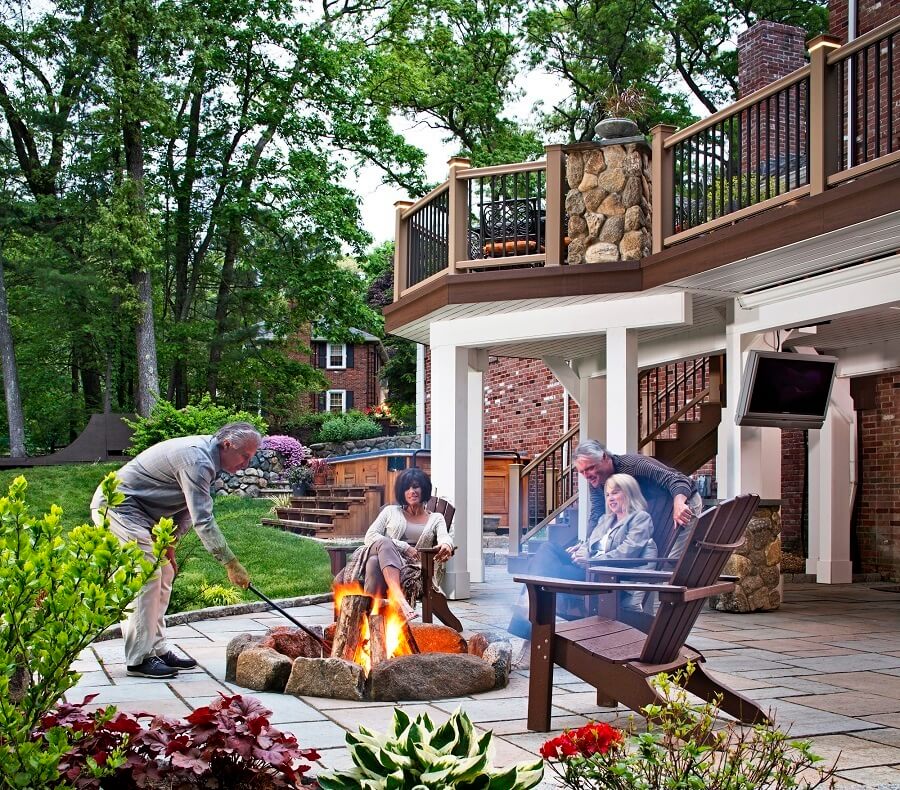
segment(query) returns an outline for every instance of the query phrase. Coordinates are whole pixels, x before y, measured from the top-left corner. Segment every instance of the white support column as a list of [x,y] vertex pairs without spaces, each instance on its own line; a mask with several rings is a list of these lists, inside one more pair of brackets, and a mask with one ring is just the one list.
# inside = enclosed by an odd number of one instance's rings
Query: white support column
[[416,348],[416,432],[420,438],[423,447],[427,446],[425,442],[426,430],[427,426],[426,421],[426,389],[425,385],[426,373],[426,345],[419,343]]
[[777,428],[741,427],[734,423],[735,408],[739,398],[746,354],[753,347],[764,348],[763,335],[754,334],[742,334],[731,325],[726,329],[726,374],[728,407],[723,409],[719,432],[719,453],[717,457],[718,498],[729,498],[742,493],[758,493],[762,499],[781,499],[781,431]]
[[431,408],[432,414],[431,477],[438,494],[451,502],[456,509],[454,521],[454,536],[457,552],[449,562],[444,582],[444,592],[452,599],[468,598],[470,594],[468,564],[469,550],[468,475],[469,457],[468,446],[470,438],[468,427],[469,389],[469,350],[455,345],[436,345],[431,343]]
[[853,438],[855,434],[855,414],[850,393],[850,378],[837,378],[833,385],[828,411],[822,429],[808,431],[809,459],[809,558],[807,562],[807,572],[816,574],[818,583],[850,583],[852,579],[852,564],[850,558],[851,470]]
[[606,421],[606,443],[614,453],[636,453],[638,441],[638,409],[637,386],[638,373],[637,362],[637,337],[635,331],[621,327],[611,327],[607,332],[606,362],[607,398]]
[[470,582],[476,583],[484,581],[483,545],[483,503],[484,469],[483,422],[484,390],[483,375],[488,365],[488,356],[486,351],[473,349],[469,351],[467,380],[468,392],[468,459],[467,492],[467,566]]
[[[579,437],[582,442],[588,439],[595,439],[606,444],[607,382],[606,378],[586,376],[580,379],[579,408]],[[588,519],[590,512],[590,496],[588,483],[579,475],[578,533],[582,540],[586,539]]]

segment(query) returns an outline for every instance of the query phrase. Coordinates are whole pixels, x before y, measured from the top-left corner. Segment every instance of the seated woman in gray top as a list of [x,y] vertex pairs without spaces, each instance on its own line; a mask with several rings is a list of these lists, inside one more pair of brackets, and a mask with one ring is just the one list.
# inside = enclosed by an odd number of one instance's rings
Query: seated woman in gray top
[[367,531],[363,545],[352,554],[346,566],[334,579],[339,583],[360,582],[367,593],[384,598],[390,590],[392,599],[398,601],[407,620],[417,616],[413,607],[416,600],[422,597],[424,584],[433,582],[423,579],[417,549],[438,546],[435,584],[440,581],[444,563],[452,556],[453,530],[448,530],[443,514],[429,512],[426,507],[432,492],[432,485],[428,476],[419,468],[411,468],[403,471],[396,479],[394,492],[397,504],[384,507]]
[[[647,558],[648,562],[657,557],[657,547],[652,537],[653,525],[646,503],[636,479],[627,473],[609,475],[605,483],[606,511],[590,534],[587,540],[566,548],[547,541],[539,548],[529,566],[529,575],[584,581],[589,563],[598,560],[612,560],[628,558]],[[531,623],[519,612],[515,612],[507,630],[516,635],[528,639]],[[643,602],[643,593],[620,593],[619,606],[624,609],[641,610]],[[580,608],[582,599],[578,596],[558,595],[557,602],[565,607],[569,605]]]

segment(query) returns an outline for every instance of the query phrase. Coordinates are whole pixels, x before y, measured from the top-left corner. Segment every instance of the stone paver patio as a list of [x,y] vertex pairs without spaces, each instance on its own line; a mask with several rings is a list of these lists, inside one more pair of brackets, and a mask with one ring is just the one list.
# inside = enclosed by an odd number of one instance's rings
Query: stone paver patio
[[[704,610],[689,642],[705,654],[709,666],[724,682],[772,709],[778,724],[796,736],[810,737],[816,752],[831,761],[840,753],[838,787],[876,787],[900,782],[900,593],[879,591],[866,584],[831,586],[807,584],[786,586],[785,603],[778,612],[740,615]],[[272,723],[295,734],[301,746],[319,749],[324,768],[348,767],[350,763],[344,744],[345,732],[362,724],[381,730],[391,718],[393,705],[251,692],[225,682],[225,645],[238,632],[264,632],[270,627],[287,623],[280,615],[268,612],[194,622],[169,628],[170,642],[199,661],[199,668],[168,682],[126,676],[120,639],[96,643],[84,652],[74,667],[84,675],[67,698],[78,701],[87,693],[98,693],[95,704],[115,704],[119,709],[182,716],[209,701],[218,692],[252,694],[273,711]],[[480,728],[493,730],[497,766],[534,757],[543,741],[565,728],[579,726],[591,718],[624,725],[631,713],[621,706],[616,710],[597,708],[593,688],[558,667],[554,675],[553,734],[531,733],[526,728],[528,670],[514,667],[508,688],[471,697],[401,704],[410,715],[426,711],[433,719],[442,720],[459,705]],[[472,599],[451,604],[467,630],[504,629],[519,590],[503,568],[488,567],[487,583],[474,585]],[[330,602],[289,610],[305,624],[326,624],[332,620]],[[555,787],[549,776],[542,787]],[[516,653],[522,641],[512,638]]]

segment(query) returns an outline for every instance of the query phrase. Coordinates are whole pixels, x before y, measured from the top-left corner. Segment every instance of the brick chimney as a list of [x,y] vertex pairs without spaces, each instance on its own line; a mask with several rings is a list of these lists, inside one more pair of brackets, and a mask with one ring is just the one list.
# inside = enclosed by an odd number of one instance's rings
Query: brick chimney
[[[857,0],[857,24],[856,37],[860,36],[883,24],[900,16],[900,0]],[[842,43],[846,43],[848,34],[848,18],[849,4],[848,0],[829,0],[828,4],[829,18],[829,33],[839,38]]]
[[742,97],[762,88],[806,64],[806,53],[805,42],[806,32],[803,28],[762,20],[738,36],[739,82],[739,92]]

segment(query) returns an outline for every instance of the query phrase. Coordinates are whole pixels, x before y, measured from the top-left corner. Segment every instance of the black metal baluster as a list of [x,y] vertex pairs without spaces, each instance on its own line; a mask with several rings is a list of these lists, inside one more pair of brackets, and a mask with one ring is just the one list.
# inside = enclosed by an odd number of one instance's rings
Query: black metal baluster
[[782,170],[781,155],[781,103],[782,91],[775,95],[775,158],[776,168],[775,194],[777,197],[780,193],[780,183]]
[[874,145],[874,154],[875,158],[881,157],[881,111],[880,107],[881,89],[881,73],[880,75],[881,61],[880,55],[881,47],[881,42],[875,42],[874,47],[874,121],[875,134]]

